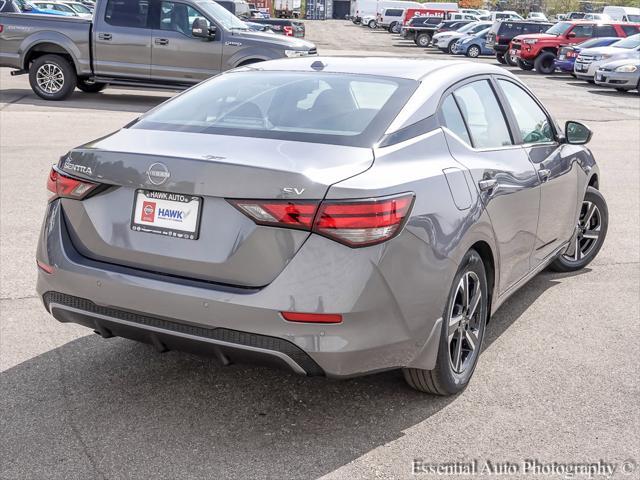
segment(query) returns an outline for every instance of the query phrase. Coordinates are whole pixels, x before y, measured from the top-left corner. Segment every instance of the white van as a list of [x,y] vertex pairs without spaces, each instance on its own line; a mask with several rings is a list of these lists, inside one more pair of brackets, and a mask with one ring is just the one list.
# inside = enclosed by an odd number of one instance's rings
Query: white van
[[605,6],[602,13],[608,15],[612,20],[616,21],[629,22],[640,23],[640,8],[633,7],[611,6]]
[[491,11],[489,20],[493,21],[516,20],[523,20],[523,17],[518,14],[517,12],[513,11],[508,11],[504,10],[506,11],[492,12]]

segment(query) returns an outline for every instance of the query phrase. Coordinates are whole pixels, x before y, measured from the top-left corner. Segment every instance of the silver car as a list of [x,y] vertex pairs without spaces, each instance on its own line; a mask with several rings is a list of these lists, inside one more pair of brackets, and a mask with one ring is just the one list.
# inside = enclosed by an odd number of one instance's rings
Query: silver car
[[599,190],[599,169],[585,145],[592,135],[586,126],[568,121],[563,132],[540,103],[517,78],[499,67],[458,61],[432,61],[390,58],[301,58],[266,62],[221,74],[173,98],[118,131],[68,152],[51,170],[48,185],[51,194],[37,250],[38,290],[48,311],[59,321],[83,324],[105,337],[121,336],[153,344],[158,350],[183,349],[211,353],[223,364],[247,361],[283,366],[301,374],[348,377],[401,367],[409,384],[418,390],[443,395],[456,393],[468,384],[478,360],[487,321],[509,296],[547,266],[563,271],[579,270],[595,258],[605,238],[608,221],[607,206]]
[[636,89],[640,94],[640,59],[623,59],[601,65],[596,71],[595,78],[595,83],[602,86],[614,88],[619,91],[624,92]]

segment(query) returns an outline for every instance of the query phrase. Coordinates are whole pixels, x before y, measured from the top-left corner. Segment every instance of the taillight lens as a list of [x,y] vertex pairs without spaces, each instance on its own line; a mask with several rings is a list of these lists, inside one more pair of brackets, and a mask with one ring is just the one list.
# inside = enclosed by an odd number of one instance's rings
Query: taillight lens
[[52,168],[49,175],[47,183],[47,189],[54,194],[50,199],[51,200],[58,198],[69,198],[81,200],[85,197],[99,185],[99,184],[82,180],[79,180],[65,175]]
[[290,312],[281,312],[281,314],[285,320],[292,322],[315,323],[342,323],[342,314],[324,314],[312,313]]
[[330,238],[351,247],[369,246],[389,240],[399,233],[407,218],[414,200],[414,193],[404,193],[387,197],[351,200],[300,201],[278,200],[269,201],[253,200],[227,200],[256,223],[262,225],[308,230]]
[[286,36],[293,36],[293,27],[291,26],[284,26],[284,28],[283,29]]

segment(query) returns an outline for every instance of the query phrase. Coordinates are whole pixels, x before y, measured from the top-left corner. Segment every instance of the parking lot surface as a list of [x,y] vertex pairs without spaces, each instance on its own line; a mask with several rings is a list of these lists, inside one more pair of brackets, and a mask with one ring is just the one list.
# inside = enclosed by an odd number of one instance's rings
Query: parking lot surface
[[[35,247],[47,196],[45,185],[50,166],[68,149],[113,131],[169,97],[173,92],[108,89],[99,95],[76,92],[68,102],[45,102],[31,93],[26,76],[10,77],[8,69],[0,69],[0,281],[0,456],[0,479],[265,478],[432,478],[411,473],[414,458],[439,464],[474,459],[499,463],[536,459],[542,462],[640,462],[638,400],[640,371],[639,285],[640,277],[640,96],[599,88],[563,75],[542,76],[512,68],[562,123],[569,118],[587,123],[594,131],[591,147],[601,167],[601,188],[609,204],[610,222],[607,240],[597,259],[581,273],[565,275],[543,272],[517,293],[498,311],[489,325],[483,353],[469,389],[454,398],[431,397],[408,389],[398,371],[344,381],[299,377],[291,373],[241,365],[219,368],[209,359],[176,352],[158,354],[152,347],[117,338],[106,340],[79,326],[60,324],[47,314],[35,294]],[[321,54],[402,55],[446,59],[450,56],[420,49],[385,32],[358,27],[344,21],[307,22],[307,38],[316,42]],[[638,478],[638,471],[627,477],[618,470],[612,478]],[[507,478],[525,477],[522,471]]]

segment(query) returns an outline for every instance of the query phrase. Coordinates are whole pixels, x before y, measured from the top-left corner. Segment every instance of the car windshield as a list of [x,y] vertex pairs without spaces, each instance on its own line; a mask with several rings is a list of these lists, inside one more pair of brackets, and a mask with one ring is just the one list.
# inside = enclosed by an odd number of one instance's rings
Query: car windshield
[[459,33],[465,33],[475,28],[473,27],[477,27],[477,24],[473,23],[469,23],[456,30]]
[[228,30],[238,29],[243,30],[248,30],[246,24],[222,6],[213,1],[206,1],[198,2],[197,5],[200,8],[214,20],[224,28]]
[[640,46],[640,34],[636,34],[625,39],[617,42],[612,46],[619,48],[632,49],[636,48]]
[[384,130],[402,107],[417,85],[416,81],[396,78],[328,73],[244,71],[220,75],[181,95],[145,115],[132,128],[244,136],[360,146],[370,146],[381,137]]
[[488,28],[486,28],[474,34],[475,38],[480,38],[484,36],[488,33],[490,29]]
[[566,22],[561,22],[556,24],[547,30],[545,33],[553,35],[560,36],[564,34],[572,25],[572,23]]
[[82,14],[91,14],[91,12],[88,8],[81,4],[65,4],[67,5],[76,12]]

